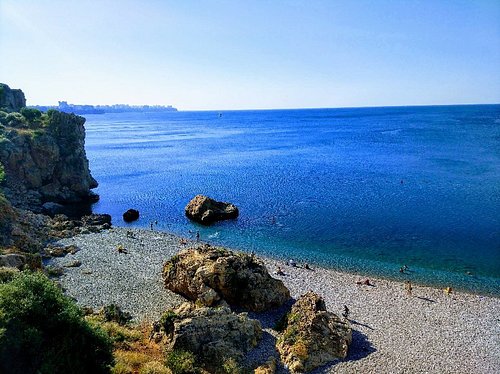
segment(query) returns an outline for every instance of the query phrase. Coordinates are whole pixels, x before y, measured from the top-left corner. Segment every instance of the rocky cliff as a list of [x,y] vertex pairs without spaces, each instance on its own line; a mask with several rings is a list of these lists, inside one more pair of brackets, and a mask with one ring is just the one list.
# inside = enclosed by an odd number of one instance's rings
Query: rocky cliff
[[26,101],[24,93],[19,89],[11,89],[7,84],[0,83],[0,110],[8,112],[17,112],[22,108],[26,106]]
[[24,94],[19,90],[13,90],[2,84],[0,94],[0,103],[9,105],[7,109],[18,110],[20,112],[8,112],[0,111],[0,167],[4,169],[5,177],[3,183],[3,189],[6,196],[14,206],[31,209],[35,211],[40,210],[41,204],[50,201],[61,203],[74,203],[97,198],[90,190],[97,187],[97,183],[90,173],[84,147],[85,133],[84,124],[86,119],[76,115],[53,111],[42,113],[36,109],[18,108],[20,104],[25,105]]

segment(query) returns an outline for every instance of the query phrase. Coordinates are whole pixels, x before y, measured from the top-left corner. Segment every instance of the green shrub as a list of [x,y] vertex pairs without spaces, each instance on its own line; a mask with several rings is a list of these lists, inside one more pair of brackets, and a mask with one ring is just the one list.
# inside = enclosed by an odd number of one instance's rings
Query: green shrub
[[20,110],[20,113],[25,117],[28,122],[31,122],[37,119],[40,119],[42,115],[42,113],[40,110],[33,108],[29,108],[25,107]]
[[52,109],[48,109],[46,113],[49,119],[55,114],[60,112],[56,111],[58,110]]
[[191,352],[180,350],[175,350],[168,353],[166,358],[166,362],[167,366],[171,369],[174,374],[191,374],[197,372],[196,367],[196,362],[194,354]]
[[100,313],[105,322],[115,322],[121,325],[127,324],[132,318],[130,313],[122,311],[118,305],[114,304],[110,304],[103,307]]
[[163,313],[160,319],[160,323],[161,327],[163,330],[167,335],[173,332],[174,326],[174,322],[177,317],[177,315],[174,311],[170,309]]
[[7,267],[0,267],[0,283],[3,283],[10,282],[15,276],[19,271],[17,268]]
[[113,362],[111,343],[105,333],[99,329],[91,327],[82,317],[82,313],[75,303],[65,296],[57,286],[41,273],[22,272],[14,277],[11,282],[0,284],[0,372],[14,374],[21,373],[25,374],[92,373],[108,373]]
[[221,372],[224,374],[239,374],[243,372],[243,370],[237,361],[233,358],[225,359],[222,365]]
[[10,127],[21,128],[27,128],[27,124],[28,124],[24,116],[17,112],[8,113],[5,119],[6,123],[6,125]]
[[0,185],[4,182],[5,178],[5,170],[3,165],[0,161]]
[[6,120],[8,113],[4,111],[1,111],[0,109],[0,123],[3,125],[7,125],[7,120]]
[[41,123],[42,112],[41,111],[37,109],[24,107],[20,111],[20,112],[24,117],[28,123],[30,128],[36,128],[40,127]]

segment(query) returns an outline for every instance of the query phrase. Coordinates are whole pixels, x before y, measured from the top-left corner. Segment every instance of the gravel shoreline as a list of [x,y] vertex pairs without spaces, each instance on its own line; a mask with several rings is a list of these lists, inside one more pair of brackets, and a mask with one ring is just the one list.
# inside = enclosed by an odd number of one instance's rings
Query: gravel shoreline
[[[350,310],[349,318],[353,329],[353,343],[346,359],[315,371],[321,373],[500,373],[500,298],[461,293],[446,294],[441,290],[429,287],[413,286],[412,296],[406,294],[403,282],[371,278],[372,286],[356,284],[365,277],[317,267],[311,270],[287,266],[274,259],[262,258],[271,273],[275,271],[279,265],[287,275],[274,277],[282,279],[294,298],[312,289],[323,297],[329,310],[340,315],[345,304]],[[162,232],[137,229],[113,228],[100,233],[81,235],[59,241],[63,245],[76,244],[81,250],[75,254],[49,260],[49,265],[62,266],[78,259],[82,266],[66,268],[63,276],[59,280],[68,295],[76,299],[79,304],[97,309],[104,305],[115,303],[132,314],[136,321],[152,321],[158,318],[165,309],[178,305],[184,299],[165,289],[161,277],[162,264],[170,257],[193,242],[189,240],[187,245],[181,245],[178,236]],[[271,346],[274,339],[274,333],[270,328],[277,313],[252,315],[259,318],[265,328],[264,345]],[[258,352],[259,360],[267,358],[272,353],[261,348]],[[122,254],[116,249],[121,244],[128,252]],[[132,232],[132,237],[127,237],[127,231]]]

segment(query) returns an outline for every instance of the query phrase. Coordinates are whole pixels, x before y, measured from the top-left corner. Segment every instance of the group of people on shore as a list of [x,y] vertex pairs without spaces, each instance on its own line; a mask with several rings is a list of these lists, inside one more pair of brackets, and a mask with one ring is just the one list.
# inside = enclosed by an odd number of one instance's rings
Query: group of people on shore
[[[294,259],[290,259],[284,264],[291,267],[295,267],[300,268],[300,267]],[[275,272],[273,273],[276,275],[283,276],[287,275],[285,273],[280,266],[277,266],[277,268]],[[305,264],[301,267],[304,269],[309,270],[313,270],[309,265],[308,263],[303,263]]]

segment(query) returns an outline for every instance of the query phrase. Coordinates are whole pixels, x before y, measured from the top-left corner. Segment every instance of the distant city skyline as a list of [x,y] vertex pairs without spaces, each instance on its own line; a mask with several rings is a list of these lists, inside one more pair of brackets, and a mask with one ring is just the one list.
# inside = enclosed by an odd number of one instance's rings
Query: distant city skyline
[[186,1],[69,1],[0,0],[0,46],[3,56],[0,68],[0,81],[25,92],[28,105],[56,105],[60,101],[82,105],[171,105],[181,110],[270,109],[500,103],[500,2],[495,0],[459,1],[335,1],[260,1],[244,2],[224,0]]

